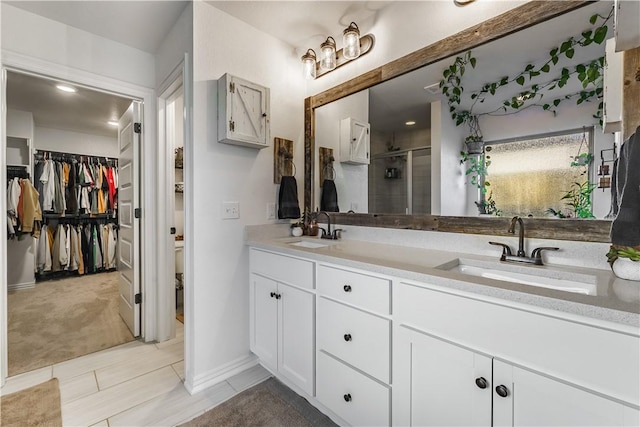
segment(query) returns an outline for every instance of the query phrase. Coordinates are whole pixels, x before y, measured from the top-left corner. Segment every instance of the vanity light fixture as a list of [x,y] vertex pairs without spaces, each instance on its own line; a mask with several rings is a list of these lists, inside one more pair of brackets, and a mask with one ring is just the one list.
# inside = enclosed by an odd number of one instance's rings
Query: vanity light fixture
[[107,122],[109,123],[108,124],[112,126],[117,126],[119,125],[118,121],[112,120]]
[[336,68],[336,42],[334,38],[330,36],[328,36],[325,42],[321,44],[321,56],[320,65],[322,69],[328,70],[332,70]]
[[349,26],[344,30],[343,35],[343,54],[345,58],[350,60],[355,59],[359,57],[361,53],[360,44],[360,32],[358,27],[355,22],[351,22]]
[[311,80],[316,78],[316,52],[312,49],[308,49],[306,53],[302,56],[303,70],[303,75],[307,80]]
[[69,93],[73,93],[77,92],[77,89],[67,85],[59,84],[55,86],[58,90]]
[[301,58],[303,65],[303,76],[308,80],[317,78],[351,61],[368,53],[373,47],[375,40],[373,35],[368,34],[361,37],[360,32],[356,24],[353,21],[345,31],[344,29],[343,38],[344,47],[336,52],[336,42],[334,38],[330,36],[320,45],[320,55],[319,60],[314,49],[308,49]]

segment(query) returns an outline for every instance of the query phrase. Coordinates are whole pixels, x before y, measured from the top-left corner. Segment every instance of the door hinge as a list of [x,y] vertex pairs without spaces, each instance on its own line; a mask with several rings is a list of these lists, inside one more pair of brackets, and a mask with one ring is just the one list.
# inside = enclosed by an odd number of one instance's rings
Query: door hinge
[[139,294],[135,294],[134,300],[135,304],[141,304],[142,300],[142,296],[141,293],[137,293]]
[[142,133],[141,132],[141,123],[134,123],[134,132],[138,134]]
[[134,211],[134,217],[137,218],[141,218],[141,208],[135,208]]
[[236,131],[235,130],[235,124],[233,120],[230,120],[229,123],[229,130],[232,132]]
[[231,93],[235,93],[235,83],[231,82],[229,85],[229,89]]

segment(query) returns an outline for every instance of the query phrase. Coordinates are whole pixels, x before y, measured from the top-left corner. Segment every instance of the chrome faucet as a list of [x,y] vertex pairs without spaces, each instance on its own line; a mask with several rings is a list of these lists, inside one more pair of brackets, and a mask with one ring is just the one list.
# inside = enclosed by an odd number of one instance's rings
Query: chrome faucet
[[511,220],[508,230],[508,233],[515,234],[515,228],[516,224],[519,225],[519,232],[518,249],[516,255],[513,255],[510,247],[505,244],[497,242],[488,242],[492,245],[501,246],[503,249],[500,261],[511,262],[531,263],[537,265],[543,265],[541,254],[543,250],[551,250],[556,251],[560,249],[556,247],[541,247],[537,248],[532,251],[531,257],[527,257],[524,248],[524,240],[525,228],[523,220],[519,216],[514,216]]
[[341,232],[346,231],[342,229],[336,229],[332,231],[331,228],[331,219],[329,214],[325,211],[319,211],[317,215],[324,214],[327,218],[327,230],[320,228],[321,232],[322,232],[321,237],[323,239],[338,240],[341,236]]

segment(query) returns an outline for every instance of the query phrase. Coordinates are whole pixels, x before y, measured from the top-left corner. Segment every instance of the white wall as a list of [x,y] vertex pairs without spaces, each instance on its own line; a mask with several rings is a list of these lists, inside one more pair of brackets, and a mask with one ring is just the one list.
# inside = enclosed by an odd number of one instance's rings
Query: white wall
[[155,61],[156,88],[160,87],[171,73],[180,63],[183,59],[185,53],[193,54],[193,4],[189,3],[175,24],[165,38],[156,52]]
[[[345,118],[352,118],[365,123],[369,123],[369,92],[365,90],[339,100],[316,109],[316,128],[315,159],[319,159],[319,147],[332,148],[335,160],[333,164],[336,174],[335,181],[338,198],[338,204],[341,212],[345,212],[351,209],[359,213],[368,213],[368,166],[341,163],[340,148],[340,121]],[[320,206],[321,190],[321,184],[319,180],[319,166],[314,171],[314,183],[317,183],[317,187],[314,191],[314,198],[313,209]]]
[[10,137],[17,137],[29,139],[34,139],[34,122],[32,112],[20,111],[21,110],[8,109],[6,117],[6,135]]
[[155,87],[154,56],[151,54],[40,16],[23,10],[2,2],[2,19],[1,26],[3,51],[16,53],[71,67],[147,87]]
[[119,155],[118,151],[117,132],[113,137],[109,137],[49,128],[36,127],[34,137],[34,148],[40,150],[46,150],[76,154],[115,158]]
[[[195,228],[192,233],[186,229],[185,245],[192,243],[192,264],[184,267],[192,271],[193,292],[189,296],[185,291],[187,312],[185,321],[193,325],[193,346],[188,355],[186,386],[191,392],[221,380],[235,369],[254,362],[249,349],[248,251],[243,242],[245,225],[266,223],[266,205],[276,200],[278,187],[273,183],[273,148],[260,150],[218,143],[216,139],[217,113],[216,101],[217,97],[216,80],[226,72],[270,88],[271,122],[271,136],[294,140],[294,159],[298,168],[298,188],[303,187],[303,108],[304,88],[300,73],[300,61],[293,48],[203,2],[194,2],[194,102],[192,168],[184,172],[191,175],[193,189],[192,220]],[[240,205],[240,219],[221,220],[221,205],[223,201],[237,201]]]

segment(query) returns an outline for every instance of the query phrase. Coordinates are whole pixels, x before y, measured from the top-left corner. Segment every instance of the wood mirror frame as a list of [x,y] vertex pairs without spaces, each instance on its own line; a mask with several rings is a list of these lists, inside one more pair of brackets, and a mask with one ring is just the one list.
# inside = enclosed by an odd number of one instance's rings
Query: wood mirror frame
[[[305,210],[313,210],[315,151],[315,108],[319,107],[393,78],[535,25],[584,6],[593,2],[588,0],[572,0],[568,1],[532,1],[388,63],[311,97],[306,98],[304,104],[305,141],[304,204]],[[489,218],[424,215],[368,214],[331,213],[332,221],[339,224],[405,229],[424,230],[493,235],[506,235],[510,218],[499,217]],[[610,220],[559,219],[525,218],[527,237],[565,240],[599,242],[609,242]]]

